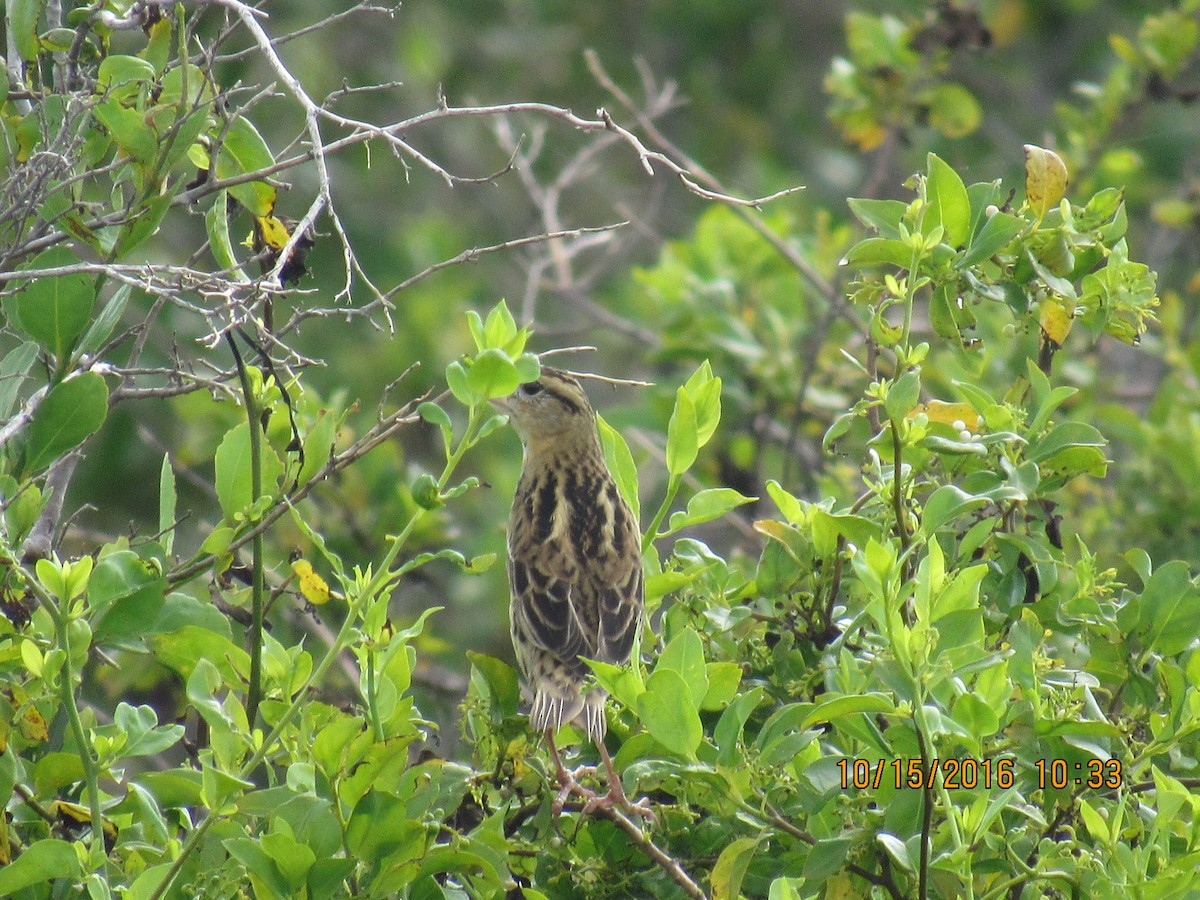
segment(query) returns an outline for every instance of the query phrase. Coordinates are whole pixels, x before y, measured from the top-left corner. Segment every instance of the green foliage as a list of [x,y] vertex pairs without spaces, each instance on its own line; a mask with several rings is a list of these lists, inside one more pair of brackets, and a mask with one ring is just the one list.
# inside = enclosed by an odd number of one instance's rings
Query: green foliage
[[[648,798],[656,818],[641,824],[571,799],[557,818],[555,765],[528,725],[502,625],[500,518],[516,457],[489,402],[538,377],[540,357],[488,274],[393,298],[348,259],[338,306],[261,280],[294,235],[280,176],[309,150],[277,154],[271,98],[246,87],[248,55],[205,5],[65,4],[62,17],[39,0],[6,4],[10,77],[0,80],[3,322],[0,374],[0,797],[0,895],[20,897],[478,897],[1161,896],[1195,895],[1200,742],[1200,540],[1186,528],[1200,513],[1200,358],[1183,283],[1151,241],[1147,210],[1169,231],[1194,221],[1194,184],[1167,192],[1144,171],[1159,143],[1124,140],[1133,116],[1153,101],[1186,101],[1198,41],[1194,2],[1160,5],[1127,33],[1111,35],[1111,68],[1032,133],[1056,135],[1050,149],[1015,147],[976,157],[992,122],[990,68],[961,72],[962,52],[989,43],[981,16],[946,4],[924,16],[850,10],[844,49],[825,74],[828,119],[885,179],[894,152],[919,172],[843,205],[804,199],[785,211],[711,205],[649,264],[589,299],[653,340],[644,362],[658,383],[598,423],[606,460],[642,526],[648,617],[628,666],[588,663],[609,698],[609,749],[628,795]],[[452,259],[465,226],[404,196],[404,237],[393,244],[377,202],[363,223],[326,219],[335,234],[370,235],[385,256]],[[1108,347],[1140,347],[1165,373],[1143,413],[1103,401]],[[365,422],[354,372],[390,380],[393,358],[427,363],[410,403]],[[760,5],[707,4],[683,45],[736,32]],[[320,327],[344,310],[404,336],[387,349]],[[754,172],[792,171],[788,159],[768,159],[743,120],[730,127]],[[597,751],[570,725],[556,741],[588,786]],[[81,450],[94,451],[101,473],[67,491]],[[443,48],[412,45],[405,60],[434,71]],[[523,157],[511,161],[536,186],[553,160]],[[868,164],[825,147],[831,171]],[[553,239],[556,276],[571,268],[562,237]],[[370,128],[326,139],[357,147]],[[101,513],[76,523],[71,511],[86,501]],[[472,4],[419,15],[476,15]],[[309,344],[282,344],[304,321]],[[361,101],[348,89],[323,110]],[[429,149],[391,145],[420,163]],[[154,451],[139,462],[132,432]]]

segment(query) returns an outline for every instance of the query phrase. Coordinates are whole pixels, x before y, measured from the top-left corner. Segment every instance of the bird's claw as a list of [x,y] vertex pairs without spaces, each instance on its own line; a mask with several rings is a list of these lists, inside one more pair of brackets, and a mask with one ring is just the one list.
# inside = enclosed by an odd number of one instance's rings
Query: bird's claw
[[618,793],[610,790],[609,794],[601,795],[593,795],[585,804],[580,815],[585,816],[598,810],[610,810],[616,808],[629,815],[640,818],[648,823],[653,824],[657,822],[656,816],[650,807],[648,799],[644,798],[636,802],[630,801],[623,792]]
[[618,783],[611,784],[608,793],[601,795],[581,784],[578,778],[582,775],[595,775],[597,768],[590,766],[583,766],[573,771],[563,768],[557,774],[560,788],[552,804],[552,816],[557,820],[561,815],[567,800],[572,796],[579,797],[583,802],[581,818],[598,811],[606,811],[614,808],[653,824],[658,820],[645,797],[635,803],[629,799]]

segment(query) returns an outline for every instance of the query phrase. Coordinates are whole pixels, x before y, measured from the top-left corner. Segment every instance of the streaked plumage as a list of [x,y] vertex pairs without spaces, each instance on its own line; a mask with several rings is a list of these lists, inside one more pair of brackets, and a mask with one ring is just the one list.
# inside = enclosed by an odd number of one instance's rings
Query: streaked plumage
[[644,607],[642,571],[638,527],[605,463],[597,431],[595,414],[579,382],[562,371],[544,367],[538,380],[521,386],[497,405],[507,412],[525,447],[524,462],[509,521],[508,570],[512,593],[510,615],[512,637],[519,665],[535,697],[530,718],[535,729],[551,735],[562,724],[580,718],[591,740],[603,751],[605,693],[598,688],[582,693],[590,671],[581,656],[620,665],[628,660]]

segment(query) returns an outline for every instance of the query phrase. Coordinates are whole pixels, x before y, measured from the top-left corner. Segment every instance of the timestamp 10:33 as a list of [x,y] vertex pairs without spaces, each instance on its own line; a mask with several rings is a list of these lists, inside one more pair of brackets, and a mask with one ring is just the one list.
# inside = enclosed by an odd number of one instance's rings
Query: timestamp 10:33
[[[951,758],[945,759],[934,758],[927,764],[919,759],[870,760],[857,758],[843,758],[837,761],[842,789],[878,789],[886,784],[898,790],[932,788],[940,784],[947,789],[1007,789],[1015,784],[1016,762],[1013,758],[1005,757],[996,759]],[[1122,761],[1093,759],[1082,762],[1072,762],[1059,758],[1034,760],[1033,771],[1038,788],[1062,790],[1067,788],[1112,789],[1120,788],[1123,784]]]

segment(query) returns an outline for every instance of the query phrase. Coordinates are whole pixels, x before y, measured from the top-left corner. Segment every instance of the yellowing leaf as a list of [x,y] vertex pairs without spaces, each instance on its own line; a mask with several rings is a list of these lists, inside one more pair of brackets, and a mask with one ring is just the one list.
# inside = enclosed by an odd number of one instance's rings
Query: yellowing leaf
[[1070,331],[1074,320],[1074,304],[1056,296],[1050,296],[1042,301],[1040,311],[1040,326],[1045,339],[1051,341],[1057,346],[1061,347]]
[[1067,169],[1062,159],[1053,151],[1033,145],[1025,145],[1026,201],[1040,219],[1051,209],[1057,206],[1066,193],[1068,178]]
[[2,692],[4,696],[11,704],[14,710],[13,719],[23,737],[28,740],[40,743],[46,743],[49,739],[49,733],[46,721],[42,714],[32,702],[23,688],[15,684]]
[[975,430],[982,426],[982,419],[971,404],[958,402],[947,402],[935,399],[925,403],[919,404],[910,411],[909,418],[921,413],[925,414],[929,421],[953,426],[957,422],[963,423],[963,427]]
[[287,228],[275,215],[256,216],[257,226],[263,243],[277,250],[281,250],[285,247],[290,236]]
[[341,600],[341,595],[331,590],[325,580],[316,572],[308,561],[303,559],[299,559],[291,562],[291,567],[296,576],[300,590],[307,601],[315,605],[323,605],[333,597]]
[[[55,800],[49,806],[48,810],[68,831],[77,831],[85,826],[90,826],[92,819],[90,811],[86,806],[69,801]],[[102,828],[106,846],[114,843],[118,835],[116,824],[106,818],[102,818]]]

